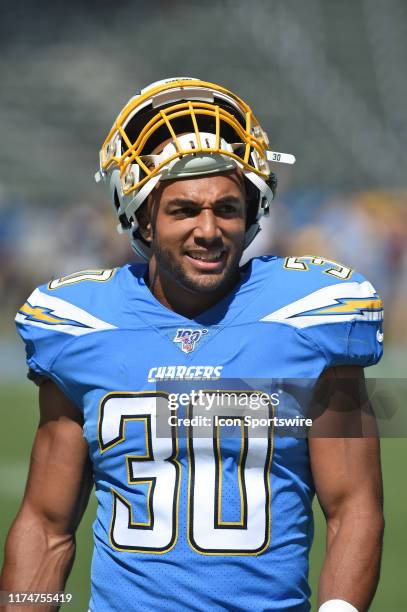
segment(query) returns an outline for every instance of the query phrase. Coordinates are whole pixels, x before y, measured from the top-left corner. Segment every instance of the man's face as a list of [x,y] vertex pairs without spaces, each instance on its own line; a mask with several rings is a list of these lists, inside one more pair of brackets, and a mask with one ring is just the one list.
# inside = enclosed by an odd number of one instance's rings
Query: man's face
[[170,181],[163,181],[153,193],[148,203],[148,211],[150,220],[148,237],[151,241],[152,254],[151,263],[156,274],[163,275],[189,291],[203,293],[228,291],[238,277],[238,266],[243,250],[246,220],[246,196],[243,178],[239,172],[235,171],[216,175]]

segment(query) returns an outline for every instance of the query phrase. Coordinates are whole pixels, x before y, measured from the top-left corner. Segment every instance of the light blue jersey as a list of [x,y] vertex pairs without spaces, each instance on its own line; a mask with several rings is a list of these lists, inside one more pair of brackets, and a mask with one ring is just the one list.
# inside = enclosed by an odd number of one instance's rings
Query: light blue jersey
[[168,413],[168,398],[161,392],[167,380],[201,381],[201,386],[217,379],[257,379],[298,378],[314,380],[328,367],[347,364],[368,366],[379,361],[382,351],[382,305],[372,285],[356,272],[320,258],[280,258],[270,256],[253,259],[242,270],[242,282],[220,302],[191,321],[167,309],[153,297],[144,281],[145,265],[129,265],[113,270],[80,272],[36,289],[15,317],[27,349],[27,361],[33,378],[51,378],[81,411],[94,474],[98,507],[94,528],[94,547],[90,609],[94,612],[145,610],[190,611],[305,611],[309,610],[308,557],[313,535],[312,502],[314,492],[306,439],[271,435],[255,438],[251,434],[229,440],[218,428],[211,437],[197,436],[198,428],[191,426],[184,437],[168,426],[168,435],[157,435],[157,416]]

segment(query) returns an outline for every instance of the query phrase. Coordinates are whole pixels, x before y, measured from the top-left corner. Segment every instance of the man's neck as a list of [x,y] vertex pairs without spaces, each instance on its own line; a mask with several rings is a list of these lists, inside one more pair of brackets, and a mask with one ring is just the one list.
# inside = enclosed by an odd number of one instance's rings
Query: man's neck
[[194,318],[210,308],[227,295],[240,280],[240,275],[238,270],[235,277],[231,278],[230,283],[218,289],[211,292],[202,292],[190,290],[181,285],[172,278],[168,278],[164,273],[159,273],[148,268],[145,279],[147,284],[151,292],[158,301],[164,306],[170,310],[190,319]]

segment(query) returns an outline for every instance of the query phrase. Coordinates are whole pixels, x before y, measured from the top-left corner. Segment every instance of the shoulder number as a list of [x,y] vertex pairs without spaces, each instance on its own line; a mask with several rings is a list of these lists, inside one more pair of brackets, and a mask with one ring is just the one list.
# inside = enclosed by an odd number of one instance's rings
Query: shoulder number
[[287,257],[285,260],[284,267],[290,270],[305,271],[309,271],[309,265],[326,266],[323,272],[330,275],[343,280],[349,279],[352,274],[353,270],[335,261],[313,256],[304,256],[302,257]]
[[59,278],[51,281],[48,285],[48,290],[53,290],[64,286],[78,283],[84,281],[90,281],[105,282],[111,279],[116,271],[116,268],[112,269],[98,270],[84,270],[65,276]]

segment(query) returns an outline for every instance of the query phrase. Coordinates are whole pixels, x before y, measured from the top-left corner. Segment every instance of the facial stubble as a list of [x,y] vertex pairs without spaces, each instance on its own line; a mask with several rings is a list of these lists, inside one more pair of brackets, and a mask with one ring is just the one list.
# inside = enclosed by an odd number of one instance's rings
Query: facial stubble
[[185,289],[194,293],[202,293],[206,294],[215,292],[220,293],[229,291],[239,278],[239,262],[241,255],[240,251],[235,254],[227,263],[221,273],[198,273],[195,275],[188,275],[181,264],[177,262],[172,251],[161,247],[157,239],[154,239],[151,244],[152,252],[156,261],[158,273],[163,272],[167,278],[173,279],[177,283]]

